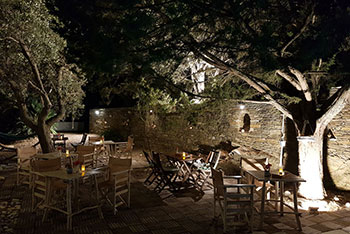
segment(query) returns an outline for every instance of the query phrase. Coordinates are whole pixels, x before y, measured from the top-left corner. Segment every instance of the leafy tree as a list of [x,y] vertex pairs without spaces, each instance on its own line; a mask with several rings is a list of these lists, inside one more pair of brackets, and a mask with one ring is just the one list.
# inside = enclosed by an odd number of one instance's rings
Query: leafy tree
[[[118,46],[112,48],[122,48],[122,54],[117,50],[110,54],[109,64],[113,67],[127,68],[127,79],[118,83],[130,88],[140,97],[147,96],[147,91],[158,89],[171,95],[161,94],[171,106],[178,101],[168,101],[170,97],[185,101],[184,94],[194,100],[200,98],[250,98],[267,100],[293,122],[299,139],[300,175],[308,181],[300,186],[300,193],[308,198],[319,199],[324,198],[322,159],[323,137],[329,123],[349,101],[350,92],[347,61],[349,57],[350,2],[346,0],[304,1],[278,0],[249,0],[235,1],[217,0],[169,1],[165,0],[143,1],[114,1],[104,0],[99,3],[97,12],[88,11],[89,15],[100,20],[94,32]],[[192,92],[191,82],[182,61],[192,56],[209,65],[208,70],[217,69],[211,75],[207,75],[206,88],[203,92]],[[134,88],[136,82],[142,85],[144,81],[153,88],[143,89],[146,93],[141,95],[142,89]],[[337,92],[331,93],[331,87],[342,86]],[[92,29],[87,26],[84,30]]]
[[[84,94],[81,88],[85,83],[85,79],[79,68],[75,65],[66,63],[64,55],[64,51],[66,44],[65,40],[52,30],[52,23],[57,19],[50,15],[43,0],[1,0],[0,5],[0,17],[1,21],[0,40],[1,59],[0,66],[0,91],[12,105],[19,109],[21,120],[38,135],[41,147],[43,152],[49,152],[53,150],[50,134],[50,129],[54,124],[68,115],[76,115],[83,106],[82,101]],[[35,108],[32,107],[33,103],[35,103]]]

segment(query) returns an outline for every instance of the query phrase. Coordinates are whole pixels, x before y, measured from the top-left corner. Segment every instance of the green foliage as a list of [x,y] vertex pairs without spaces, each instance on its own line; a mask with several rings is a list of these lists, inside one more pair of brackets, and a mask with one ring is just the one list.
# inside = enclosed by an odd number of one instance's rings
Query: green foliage
[[[3,0],[0,4],[0,17],[1,21],[0,44],[1,57],[0,55],[1,84],[0,91],[5,94],[14,106],[19,106],[21,101],[27,103],[29,108],[36,103],[35,111],[30,113],[33,120],[36,121],[39,114],[43,109],[43,93],[47,94],[50,101],[49,119],[55,116],[53,113],[58,113],[64,106],[65,115],[78,115],[81,108],[83,108],[82,101],[84,93],[81,88],[85,83],[84,75],[77,66],[66,64],[64,56],[64,50],[66,46],[66,41],[52,30],[53,23],[58,26],[57,18],[51,15],[48,11],[43,0],[15,0],[11,1]],[[33,65],[37,67],[40,80],[36,78],[36,76]],[[28,55],[25,52],[21,44],[27,47]],[[61,74],[61,78],[57,78]]]

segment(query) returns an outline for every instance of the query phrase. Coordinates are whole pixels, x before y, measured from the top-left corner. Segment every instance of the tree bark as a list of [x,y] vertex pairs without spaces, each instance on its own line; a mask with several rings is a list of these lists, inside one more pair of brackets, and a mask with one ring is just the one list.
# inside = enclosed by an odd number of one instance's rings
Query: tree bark
[[41,148],[43,153],[47,153],[55,151],[51,140],[50,129],[45,123],[40,123],[42,124],[38,124],[37,131],[38,136]]
[[313,135],[315,136],[298,137],[299,161],[299,172],[301,177],[306,180],[306,182],[302,182],[299,187],[299,194],[306,198],[315,200],[324,198],[325,192],[323,184],[323,171],[322,160],[323,138],[322,134]]

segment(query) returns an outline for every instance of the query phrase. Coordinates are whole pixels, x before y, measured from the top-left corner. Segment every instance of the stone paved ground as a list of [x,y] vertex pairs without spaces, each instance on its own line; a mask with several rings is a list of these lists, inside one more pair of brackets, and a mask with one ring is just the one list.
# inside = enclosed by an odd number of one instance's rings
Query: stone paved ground
[[[24,186],[15,186],[15,172],[1,172],[0,183],[0,210],[1,216],[0,233],[94,233],[98,234],[117,233],[127,234],[131,233],[174,234],[195,234],[212,233],[218,234],[223,233],[221,220],[214,221],[212,215],[213,210],[212,191],[207,189],[203,194],[191,188],[175,194],[165,191],[157,195],[151,188],[145,187],[142,182],[145,174],[139,170],[134,170],[133,177],[131,203],[131,208],[121,208],[115,217],[108,206],[103,206],[104,219],[99,219],[97,211],[93,210],[82,213],[73,217],[73,228],[72,232],[66,232],[66,217],[58,212],[50,212],[48,219],[43,224],[41,220],[43,212],[39,210],[35,213],[30,213],[30,191]],[[335,234],[350,233],[350,210],[344,209],[339,211],[314,215],[303,213],[301,220],[303,227],[303,232],[297,232],[294,216],[290,215],[278,216],[267,217],[262,230],[253,232],[258,234],[273,233],[279,234],[288,233],[322,233]],[[244,228],[229,229],[228,233],[246,233]],[[254,220],[256,224],[259,219],[255,214]]]

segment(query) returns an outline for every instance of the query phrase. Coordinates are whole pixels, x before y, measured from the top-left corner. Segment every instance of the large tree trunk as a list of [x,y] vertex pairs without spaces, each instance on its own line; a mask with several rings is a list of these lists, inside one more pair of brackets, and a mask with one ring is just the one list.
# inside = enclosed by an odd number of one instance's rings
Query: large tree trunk
[[50,129],[46,124],[43,124],[38,126],[37,131],[38,136],[41,148],[43,153],[47,153],[55,151],[51,140]]
[[323,141],[323,137],[315,134],[314,136],[302,137],[298,137],[299,151],[299,172],[301,177],[307,181],[300,184],[299,191],[300,195],[301,195],[308,199],[323,199],[325,194],[323,183],[323,172],[322,159]]

